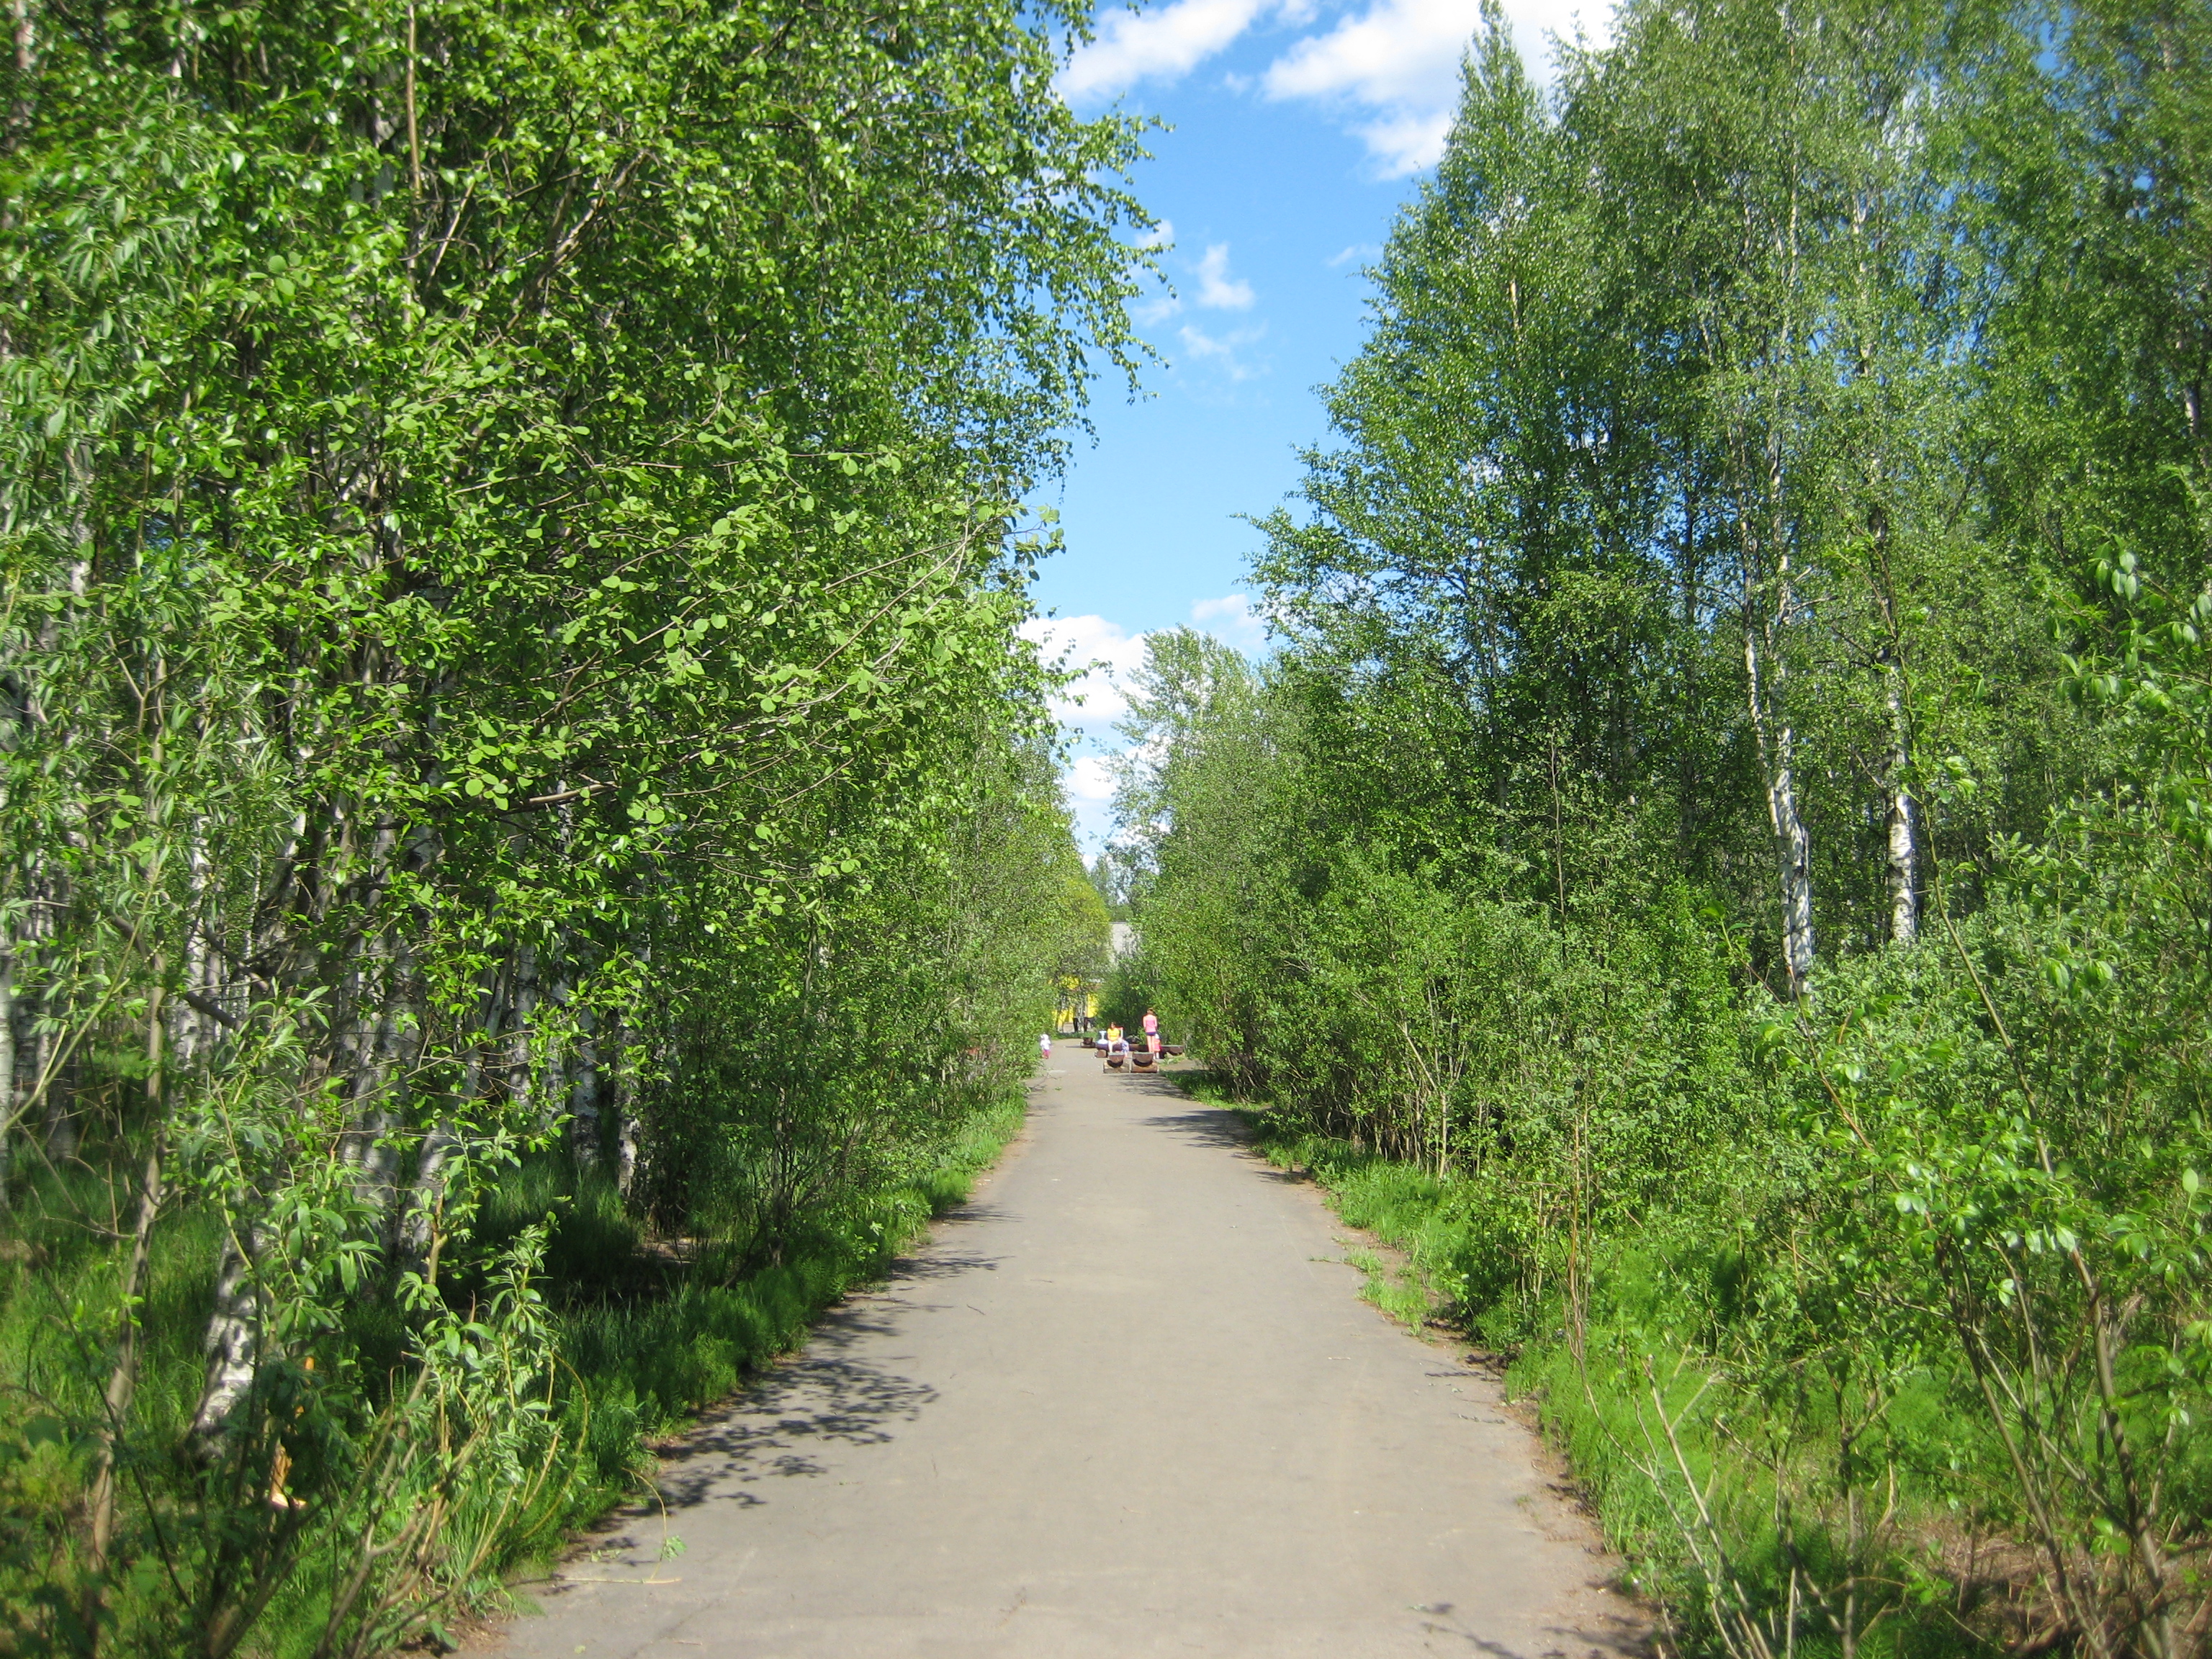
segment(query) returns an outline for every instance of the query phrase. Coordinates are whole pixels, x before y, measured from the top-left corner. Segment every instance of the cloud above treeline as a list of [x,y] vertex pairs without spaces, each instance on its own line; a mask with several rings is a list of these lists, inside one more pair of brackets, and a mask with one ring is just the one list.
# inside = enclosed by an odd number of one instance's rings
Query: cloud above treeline
[[[1462,56],[1480,21],[1481,0],[1373,0],[1325,20],[1312,0],[1174,0],[1157,9],[1111,11],[1100,19],[1096,39],[1077,51],[1059,83],[1065,96],[1077,103],[1105,101],[1146,83],[1168,84],[1181,79],[1262,24],[1311,29],[1274,58],[1256,82],[1270,100],[1313,100],[1334,110],[1365,143],[1380,172],[1396,177],[1432,165],[1440,156],[1457,100]],[[1549,75],[1548,37],[1573,38],[1578,21],[1601,40],[1609,19],[1609,6],[1598,0],[1516,0],[1507,7],[1517,46],[1534,74]]]
[[1062,724],[1096,736],[1105,732],[1128,711],[1121,685],[1144,664],[1146,635],[1130,633],[1121,625],[1096,614],[1068,617],[1034,617],[1022,626],[1021,634],[1036,645],[1045,665],[1078,675],[1051,703],[1051,714]]
[[[1131,631],[1101,615],[1037,617],[1023,624],[1020,632],[1036,647],[1043,664],[1077,675],[1052,703],[1052,714],[1074,736],[1079,748],[1062,781],[1084,842],[1093,850],[1106,844],[1111,831],[1110,805],[1115,783],[1111,762],[1130,751],[1112,726],[1129,712],[1125,688],[1144,664],[1147,634]],[[1255,651],[1265,642],[1265,619],[1242,592],[1196,601],[1190,609],[1190,624],[1240,650]]]

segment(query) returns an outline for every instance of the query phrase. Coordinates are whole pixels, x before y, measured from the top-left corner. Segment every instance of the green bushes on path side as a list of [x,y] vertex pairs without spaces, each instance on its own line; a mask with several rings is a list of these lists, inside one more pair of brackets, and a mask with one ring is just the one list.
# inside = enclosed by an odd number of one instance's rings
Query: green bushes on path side
[[[1324,395],[1329,423],[1249,573],[1272,649],[1257,661],[1192,629],[1156,631],[1127,688],[1115,855],[1139,949],[1120,970],[1228,1084],[1336,1149],[1311,1157],[1352,1206],[1372,1206],[1492,1346],[1512,1346],[1621,1539],[1680,1613],[1678,1633],[1731,1659],[1982,1644],[2104,1659],[2204,1659],[2212,1639],[2212,426],[2202,419],[2212,289],[2170,275],[2207,268],[2212,176],[2212,9],[2137,3],[1784,6],[1769,0],[1632,0],[1539,86],[1493,4],[1468,58],[1458,119],[1376,262],[1369,337]],[[1385,1153],[1436,1178],[1387,1173],[1357,1155]]]
[[921,1236],[930,1219],[964,1203],[976,1177],[993,1164],[1021,1128],[1025,1108],[1019,1095],[1011,1095],[978,1113],[940,1154],[906,1179],[854,1204],[786,1252],[784,1259],[729,1283],[697,1273],[665,1297],[580,1308],[563,1321],[562,1354],[574,1377],[572,1408],[589,1435],[588,1481],[571,1514],[579,1518],[636,1491],[646,1439],[673,1431],[694,1412],[725,1395],[763,1361],[797,1346],[816,1318],[854,1286],[877,1279]]
[[[9,1318],[24,1364],[0,1379],[0,1652],[363,1659],[413,1635],[598,1496],[595,1470],[631,1460],[625,1407],[577,1416],[572,1327],[590,1304],[660,1310],[609,1340],[667,1342],[625,1382],[642,1422],[718,1388],[869,1259],[850,1227],[903,1225],[891,1194],[1030,1064],[1060,979],[1087,967],[1099,929],[1054,773],[1054,673],[1023,629],[1051,530],[1024,506],[1066,459],[1095,380],[1129,386],[1149,356],[1126,309],[1163,254],[1122,175],[1143,156],[1139,116],[1079,117],[1054,88],[1086,7],[975,0],[872,4],[398,0],[198,9],[119,1],[19,8],[0,153],[0,1244],[21,1245]],[[584,1189],[564,1220],[535,1207],[478,1228],[556,1152],[609,1171],[629,1215],[698,1261],[592,1258],[621,1219]],[[707,1294],[732,1250],[750,1289]]]
[[[1025,1107],[1018,1089],[982,1107],[902,1177],[821,1218],[772,1265],[749,1269],[726,1248],[684,1262],[653,1252],[607,1179],[554,1153],[514,1169],[485,1203],[481,1238],[489,1250],[526,1239],[542,1259],[520,1287],[492,1278],[451,1288],[478,1316],[464,1337],[471,1363],[495,1376],[506,1356],[539,1342],[553,1356],[543,1388],[516,1376],[517,1415],[538,1428],[528,1440],[480,1436],[480,1450],[506,1455],[495,1480],[447,1481],[449,1507],[408,1577],[371,1588],[389,1607],[343,1606],[368,1495],[299,1500],[294,1535],[239,1650],[278,1656],[380,1652],[391,1639],[442,1633],[458,1613],[501,1602],[503,1577],[556,1550],[567,1533],[644,1489],[653,1468],[648,1440],[672,1432],[766,1361],[799,1345],[820,1313],[917,1242],[931,1218],[954,1207],[1021,1127]],[[113,1285],[103,1243],[76,1222],[93,1200],[81,1170],[32,1189],[9,1220],[0,1287],[0,1359],[10,1394],[29,1407],[0,1435],[0,1653],[73,1655],[90,1646],[68,1584],[95,1443],[70,1426],[88,1419],[80,1395],[100,1374],[85,1336],[113,1322]],[[146,1279],[135,1433],[121,1461],[131,1501],[121,1521],[131,1553],[104,1600],[105,1652],[153,1654],[202,1649],[222,1559],[270,1542],[241,1532],[222,1489],[235,1473],[176,1456],[205,1373],[200,1340],[219,1254],[219,1218],[205,1208],[178,1215],[156,1236]],[[372,1377],[360,1446],[298,1444],[273,1498],[337,1487],[311,1460],[349,1458],[357,1477],[405,1478],[388,1444],[410,1425],[407,1396],[390,1397],[393,1382],[412,1375],[401,1309],[374,1296],[354,1309],[346,1334]],[[463,1408],[443,1420],[464,1446],[476,1424]]]
[[[1504,1359],[1508,1390],[1536,1404],[1547,1435],[1565,1453],[1607,1539],[1629,1561],[1625,1582],[1658,1601],[1669,1647],[1694,1653],[1923,1656],[2010,1652],[2052,1633],[2055,1599],[2033,1543],[2004,1528],[2002,1434],[1966,1404],[1940,1353],[1895,1379],[1881,1399],[1853,1390],[1842,1367],[1754,1350],[1762,1320],[1745,1305],[1751,1272],[1721,1227],[1705,1231],[1660,1217],[1650,1234],[1592,1240],[1579,1267],[1551,1250],[1549,1274],[1515,1243],[1510,1213],[1527,1195],[1479,1174],[1434,1172],[1298,1127],[1291,1115],[1232,1098],[1214,1076],[1196,1074],[1191,1092],[1245,1115],[1272,1162],[1310,1174],[1346,1223],[1370,1232],[1407,1258],[1395,1281],[1361,1255],[1369,1299],[1409,1325],[1433,1316]],[[2181,1457],[2168,1475],[2179,1503],[2203,1487],[2203,1459]]]

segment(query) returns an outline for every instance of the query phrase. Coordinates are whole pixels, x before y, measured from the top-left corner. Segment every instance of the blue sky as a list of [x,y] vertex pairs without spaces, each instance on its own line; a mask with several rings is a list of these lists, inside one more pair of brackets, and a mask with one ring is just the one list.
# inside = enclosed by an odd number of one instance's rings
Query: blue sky
[[[1297,449],[1328,439],[1318,390],[1359,347],[1368,289],[1363,272],[1438,155],[1456,96],[1460,57],[1480,18],[1477,0],[1172,0],[1141,9],[1102,10],[1096,40],[1074,53],[1060,90],[1085,114],[1116,105],[1164,118],[1133,186],[1170,241],[1162,263],[1173,285],[1133,307],[1136,324],[1166,361],[1146,377],[1147,397],[1132,404],[1106,385],[1092,413],[1098,442],[1079,453],[1066,478],[1036,499],[1060,509],[1068,550],[1044,565],[1035,594],[1044,617],[1028,631],[1074,666],[1101,661],[1060,714],[1079,738],[1067,787],[1089,851],[1107,830],[1105,757],[1120,746],[1109,730],[1123,707],[1115,681],[1140,661],[1145,631],[1191,623],[1248,650],[1263,641],[1247,605],[1246,564],[1258,536],[1237,514],[1262,514],[1282,501],[1298,480]],[[1577,0],[1516,0],[1506,8],[1524,58],[1546,76],[1547,34],[1573,32]],[[1584,23],[1601,28],[1607,8],[1584,1]]]

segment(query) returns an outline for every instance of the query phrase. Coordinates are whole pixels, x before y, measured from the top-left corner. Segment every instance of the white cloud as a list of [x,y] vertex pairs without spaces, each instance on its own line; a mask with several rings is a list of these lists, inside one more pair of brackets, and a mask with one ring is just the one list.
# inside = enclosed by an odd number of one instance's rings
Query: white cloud
[[[1298,42],[1270,65],[1263,80],[1268,95],[1276,99],[1318,98],[1363,113],[1351,124],[1386,175],[1398,176],[1432,165],[1440,158],[1458,100],[1462,58],[1480,21],[1481,0],[1373,0],[1365,11]],[[1594,36],[1602,40],[1610,17],[1602,0],[1517,0],[1507,8],[1516,46],[1534,76],[1546,80],[1553,71],[1547,33],[1572,39],[1578,17],[1594,17]]]
[[1264,81],[1267,94],[1274,99],[1321,98],[1373,112],[1372,117],[1354,125],[1385,172],[1395,175],[1431,165],[1439,157],[1458,91],[1461,61],[1480,17],[1480,0],[1376,0],[1364,13],[1346,18],[1326,33],[1304,39],[1270,64]]
[[1164,249],[1172,245],[1175,235],[1174,226],[1170,220],[1162,218],[1157,222],[1147,234],[1138,240],[1135,246],[1141,249],[1152,250]]
[[1428,109],[1449,100],[1456,86],[1461,57],[1480,18],[1480,0],[1376,0],[1365,14],[1345,19],[1325,34],[1308,37],[1270,65],[1266,76],[1266,90],[1275,99],[1346,94],[1374,106],[1412,103]]
[[1231,331],[1217,337],[1194,325],[1185,325],[1177,332],[1186,351],[1194,360],[1218,363],[1220,372],[1234,383],[1252,379],[1262,370],[1239,356],[1240,349],[1255,343],[1265,335],[1265,325]]
[[1234,647],[1247,650],[1257,648],[1265,640],[1266,617],[1252,609],[1248,595],[1234,593],[1217,599],[1200,599],[1193,605],[1190,614],[1194,624]]
[[[1257,296],[1249,282],[1229,275],[1229,244],[1210,244],[1197,265],[1188,267],[1194,272],[1199,284],[1194,303],[1200,307],[1237,310],[1250,308]],[[1171,293],[1162,293],[1132,304],[1129,316],[1139,326],[1148,326],[1181,314],[1185,306],[1182,297]],[[1194,349],[1202,356],[1206,348],[1202,346]]]
[[[1275,99],[1319,99],[1340,107],[1383,173],[1395,176],[1435,164],[1456,105],[1462,58],[1480,22],[1481,0],[1366,0],[1366,9],[1299,40],[1269,65],[1260,83]],[[1097,39],[1077,50],[1058,82],[1063,95],[1074,101],[1115,97],[1145,81],[1172,82],[1229,47],[1255,24],[1268,16],[1293,29],[1306,27],[1320,9],[1316,0],[1176,0],[1158,11],[1118,10],[1103,19]],[[1548,36],[1572,39],[1580,21],[1601,45],[1609,33],[1609,0],[1510,0],[1506,9],[1516,45],[1533,76],[1546,82],[1554,71]],[[1241,93],[1254,85],[1248,76],[1233,72],[1225,78],[1231,90]]]
[[1127,703],[1116,679],[1140,667],[1144,659],[1145,635],[1127,633],[1121,626],[1095,614],[1072,617],[1034,617],[1022,625],[1020,633],[1036,645],[1046,665],[1079,671],[1080,675],[1054,700],[1051,713],[1066,725],[1092,732],[1103,731],[1127,712]]
[[1434,165],[1442,157],[1455,117],[1449,110],[1425,113],[1413,112],[1393,115],[1355,128],[1386,177],[1400,177]]
[[1378,245],[1356,243],[1348,246],[1325,262],[1328,269],[1337,269],[1356,261],[1364,264],[1381,257],[1382,250]]
[[1248,281],[1231,277],[1228,273],[1228,243],[1209,244],[1196,270],[1200,286],[1196,302],[1201,307],[1227,309],[1248,309],[1254,304],[1255,295]]
[[1112,806],[1116,783],[1115,767],[1134,753],[1133,748],[1119,747],[1076,755],[1063,778],[1063,789],[1074,821],[1079,842],[1088,857],[1094,857],[1113,842],[1116,828]]
[[1072,760],[1064,784],[1071,803],[1081,808],[1103,806],[1111,802],[1116,784],[1106,757],[1096,754],[1083,754]]
[[1095,40],[1078,49],[1059,79],[1059,90],[1070,102],[1115,97],[1146,79],[1176,79],[1232,43],[1267,7],[1267,0],[1179,0],[1160,10],[1147,12],[1127,10],[1110,13],[1101,22]]
[[[1461,58],[1480,21],[1481,0],[1369,0],[1367,10],[1299,41],[1272,63],[1261,80],[1274,98],[1322,98],[1364,111],[1368,118],[1352,124],[1385,170],[1396,174],[1434,164],[1456,100]],[[1267,16],[1295,30],[1310,23],[1320,9],[1316,0],[1176,0],[1158,11],[1119,10],[1104,16],[1095,40],[1078,49],[1059,79],[1060,91],[1072,101],[1112,98],[1147,80],[1172,83],[1231,46]],[[1610,33],[1608,0],[1509,0],[1507,12],[1516,45],[1534,76],[1544,82],[1554,72],[1548,37],[1572,39],[1580,22],[1601,45]],[[1251,77],[1233,72],[1225,78],[1231,91],[1251,87]]]

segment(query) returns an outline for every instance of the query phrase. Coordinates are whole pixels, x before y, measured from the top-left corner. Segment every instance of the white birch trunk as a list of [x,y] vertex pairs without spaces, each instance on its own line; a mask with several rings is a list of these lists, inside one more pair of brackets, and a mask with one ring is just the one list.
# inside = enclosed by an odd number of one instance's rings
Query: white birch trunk
[[573,996],[573,979],[565,949],[557,946],[554,961],[541,969],[541,975],[550,971],[552,981],[544,991],[544,1003],[550,1003],[556,1012],[548,1014],[544,1024],[551,1030],[550,1036],[544,1028],[533,1033],[533,1045],[540,1071],[536,1081],[540,1093],[537,1115],[539,1127],[549,1128],[572,1099],[568,1008]]
[[234,1241],[227,1240],[221,1259],[214,1310],[203,1342],[209,1367],[189,1433],[204,1456],[211,1458],[219,1449],[220,1438],[234,1411],[252,1386],[258,1366],[260,1311],[255,1285],[248,1264]]
[[215,952],[209,948],[210,898],[214,873],[207,851],[204,821],[195,821],[188,837],[188,880],[189,894],[181,967],[182,994],[168,1002],[168,1042],[173,1065],[179,1071],[188,1071],[220,1037],[220,1024],[207,1010],[224,1007],[224,997]]
[[[418,1154],[412,1188],[401,1225],[400,1248],[418,1262],[427,1258],[438,1222],[449,1176],[449,1163],[460,1141],[453,1116],[441,1115],[425,1133]],[[475,1037],[465,1056],[459,1093],[465,1115],[482,1094],[485,1051],[498,1042],[506,1006],[507,976],[503,969],[493,969],[480,986]]]
[[1908,943],[1917,938],[1920,900],[1918,876],[1919,849],[1917,806],[1905,783],[1911,762],[1910,740],[1899,669],[1892,662],[1885,670],[1885,693],[1892,726],[1892,752],[1889,759],[1887,822],[1887,878],[1891,914],[1891,939],[1896,943]]
[[594,1018],[587,1007],[578,1012],[574,1080],[569,1091],[569,1109],[572,1115],[568,1138],[580,1166],[594,1169],[602,1162],[604,1147],[600,1115],[602,1085]]
[[532,1049],[540,984],[536,947],[523,944],[515,952],[507,1004],[507,1086],[510,1100],[519,1108],[526,1106],[532,1097],[533,1079]]
[[[388,1139],[398,1123],[392,1107],[389,1083],[390,1059],[394,1039],[392,1000],[386,985],[392,971],[387,962],[373,960],[367,969],[354,975],[351,993],[356,1003],[352,1035],[344,1046],[341,1065],[350,1079],[350,1123],[341,1141],[339,1157],[352,1170],[355,1187],[382,1211],[387,1211],[396,1190],[398,1154]],[[373,958],[384,956],[381,944],[369,946]]]
[[[391,1139],[403,1121],[398,1102],[404,1094],[420,1028],[419,984],[411,952],[393,942],[392,923],[377,905],[371,909],[368,924],[376,931],[361,943],[352,978],[353,1039],[343,1061],[350,1076],[355,1118],[342,1153],[356,1170],[356,1187],[389,1218],[394,1209],[399,1175],[399,1150]],[[398,842],[397,826],[387,818],[378,824],[368,863],[367,889],[380,897],[386,890]]]
[[1809,835],[1796,797],[1794,731],[1784,709],[1784,672],[1765,629],[1747,621],[1745,657],[1750,708],[1777,852],[1783,909],[1783,953],[1789,994],[1794,999],[1803,995],[1814,958],[1815,945]]
[[639,1152],[638,1125],[635,1113],[628,1109],[628,1102],[624,1101],[620,1115],[617,1139],[617,1158],[616,1177],[617,1189],[626,1199],[633,1184]]
[[418,1261],[427,1257],[438,1222],[448,1176],[447,1165],[459,1141],[450,1119],[441,1118],[425,1133],[418,1155],[416,1175],[399,1239],[401,1249]]

